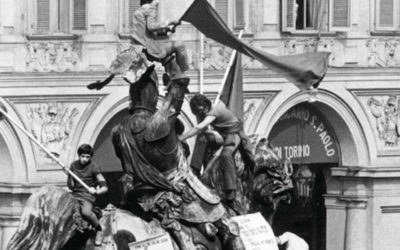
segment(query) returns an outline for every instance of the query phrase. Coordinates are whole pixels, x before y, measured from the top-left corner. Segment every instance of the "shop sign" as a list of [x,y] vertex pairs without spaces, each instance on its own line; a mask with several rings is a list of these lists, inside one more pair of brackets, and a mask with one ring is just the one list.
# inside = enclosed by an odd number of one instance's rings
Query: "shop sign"
[[335,134],[334,134],[326,120],[320,112],[311,106],[307,105],[299,105],[292,108],[281,117],[272,129],[268,139],[272,144],[278,155],[284,159],[289,159],[294,163],[329,163],[338,162],[338,145]]

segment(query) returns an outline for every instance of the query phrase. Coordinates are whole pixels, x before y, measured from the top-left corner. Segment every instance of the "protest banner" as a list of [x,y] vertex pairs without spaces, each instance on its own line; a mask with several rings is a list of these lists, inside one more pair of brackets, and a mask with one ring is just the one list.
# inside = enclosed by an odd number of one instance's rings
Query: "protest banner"
[[238,216],[231,218],[238,223],[240,230],[240,236],[247,250],[278,250],[278,248],[275,237],[271,227],[268,223],[263,217],[260,213],[254,213],[250,214]]
[[168,233],[165,233],[160,235],[140,241],[132,243],[129,244],[129,246],[130,250],[174,250],[172,242],[170,237]]

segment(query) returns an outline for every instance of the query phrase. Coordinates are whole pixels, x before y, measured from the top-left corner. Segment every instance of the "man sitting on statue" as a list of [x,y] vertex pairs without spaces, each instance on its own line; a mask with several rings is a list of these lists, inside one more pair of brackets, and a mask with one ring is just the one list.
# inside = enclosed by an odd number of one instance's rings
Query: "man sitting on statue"
[[[70,170],[88,186],[90,190],[88,190],[80,183],[74,180],[70,173],[68,176],[67,185],[80,204],[80,208],[82,216],[85,219],[90,223],[97,232],[102,230],[98,219],[96,215],[93,211],[93,207],[96,200],[96,195],[105,194],[108,190],[108,188],[105,179],[96,163],[92,161],[93,153],[92,147],[88,144],[81,144],[78,149],[77,152],[79,159],[71,163]],[[99,232],[96,236],[95,244],[100,245],[101,234]]]
[[[182,73],[187,71],[189,67],[187,61],[187,51],[182,41],[173,41],[168,34],[168,32],[174,32],[176,27],[180,21],[172,21],[158,22],[158,0],[140,0],[140,7],[134,13],[132,21],[133,25],[131,37],[136,43],[144,47],[143,51],[146,55],[148,61],[159,61],[165,68],[166,73],[162,76],[165,85],[170,83],[170,80],[187,77]],[[111,76],[102,81],[98,81],[87,86],[90,89],[95,89],[99,90],[109,83],[117,74],[124,74],[123,79],[131,84],[135,82],[146,69],[138,66],[144,64],[139,60],[144,60],[138,54],[137,46],[130,45],[128,48],[120,52],[117,57],[112,63],[110,67]],[[179,74],[175,74],[176,70],[169,63],[173,59],[179,68]]]
[[[171,40],[167,33],[170,32],[174,32],[174,27],[180,23],[177,21],[172,21],[158,22],[158,8],[159,0],[141,0],[141,7],[134,12],[133,21],[133,29],[132,38],[138,42],[146,48],[146,52],[150,60],[160,61],[164,66],[171,60],[173,55],[175,55],[175,59],[182,72],[188,71],[187,56],[186,49],[182,42]],[[174,76],[169,75],[172,80]]]
[[193,127],[186,133],[178,138],[183,141],[200,133],[210,125],[220,134],[221,134],[224,140],[220,157],[221,167],[223,175],[226,203],[231,208],[239,214],[241,210],[241,206],[236,199],[237,181],[237,171],[234,156],[237,150],[239,149],[246,166],[253,168],[255,165],[250,142],[246,135],[244,134],[242,122],[234,116],[232,112],[221,101],[214,105],[211,102],[206,96],[198,94],[193,97],[190,101],[190,106],[193,113],[196,117],[199,123]]

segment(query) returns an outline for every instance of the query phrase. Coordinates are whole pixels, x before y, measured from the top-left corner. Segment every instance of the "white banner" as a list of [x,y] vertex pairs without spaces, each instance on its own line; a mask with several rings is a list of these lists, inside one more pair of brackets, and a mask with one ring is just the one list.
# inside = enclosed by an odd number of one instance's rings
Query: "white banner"
[[240,230],[240,236],[247,250],[279,250],[276,241],[275,236],[270,226],[260,213],[253,213],[255,214],[250,214],[238,216],[231,218],[238,223]]
[[170,237],[168,233],[164,233],[164,234],[159,235],[148,239],[137,242],[131,243],[129,245],[130,250],[174,250],[172,242]]

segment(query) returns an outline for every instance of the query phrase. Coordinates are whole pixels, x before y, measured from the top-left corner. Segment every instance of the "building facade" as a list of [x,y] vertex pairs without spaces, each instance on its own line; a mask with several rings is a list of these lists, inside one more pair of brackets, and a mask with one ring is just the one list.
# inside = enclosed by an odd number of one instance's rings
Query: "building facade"
[[[282,205],[278,210],[274,226],[277,231],[291,230],[303,236],[313,249],[342,250],[357,250],[398,249],[400,223],[400,0],[209,0],[234,33],[244,29],[243,40],[270,53],[284,55],[317,51],[331,51],[329,62],[330,67],[315,97],[298,89],[294,85],[250,58],[243,57],[245,127],[246,133],[269,139],[283,158],[291,158],[295,188],[291,204]],[[86,142],[94,145],[96,152],[95,159],[105,172],[112,190],[118,190],[118,178],[122,170],[110,142],[110,131],[127,113],[128,101],[128,85],[119,77],[101,91],[89,91],[85,85],[108,76],[107,70],[115,56],[132,43],[129,35],[132,14],[139,5],[140,0],[0,0],[0,102],[5,105],[10,115],[67,165],[76,158],[76,150],[79,144]],[[62,170],[23,133],[7,120],[3,119],[0,123],[0,156],[2,173],[0,177],[0,248],[4,249],[17,226],[20,214],[29,195],[43,185],[65,185],[66,177]],[[191,81],[181,117],[187,128],[195,123],[188,104],[189,97],[200,90],[212,98],[216,96],[232,51],[206,38],[201,44],[201,36],[191,25],[183,23],[173,35],[174,39],[184,41],[188,49]],[[193,0],[160,0],[159,15],[161,20],[178,19]]]

